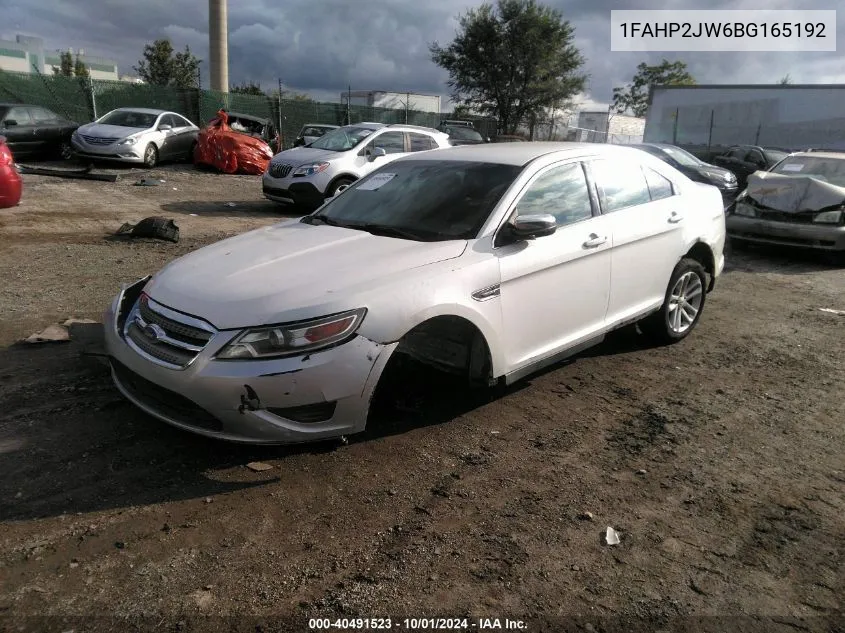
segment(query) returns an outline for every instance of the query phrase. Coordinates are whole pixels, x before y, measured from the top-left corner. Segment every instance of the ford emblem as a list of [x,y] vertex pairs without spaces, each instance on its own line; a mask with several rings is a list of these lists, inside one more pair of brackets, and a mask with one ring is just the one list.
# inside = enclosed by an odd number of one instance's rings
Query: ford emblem
[[159,326],[155,324],[147,324],[143,329],[145,336],[151,340],[158,341],[166,337],[166,332]]

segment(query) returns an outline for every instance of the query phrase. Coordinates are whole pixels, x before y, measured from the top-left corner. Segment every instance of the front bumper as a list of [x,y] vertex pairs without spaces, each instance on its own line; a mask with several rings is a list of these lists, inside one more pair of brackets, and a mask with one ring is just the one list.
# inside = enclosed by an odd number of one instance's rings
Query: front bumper
[[352,434],[364,430],[372,396],[379,377],[396,344],[382,345],[360,336],[334,348],[291,358],[249,361],[219,361],[212,357],[237,335],[239,331],[218,331],[200,353],[183,369],[172,369],[138,353],[135,347],[129,345],[119,329],[119,319],[125,318],[146,280],[122,290],[105,314],[105,340],[112,367],[113,380],[123,395],[146,413],[176,427],[202,435],[228,441],[253,444],[282,444],[304,442]]
[[71,145],[77,156],[95,159],[124,162],[133,163],[143,163],[143,157],[141,154],[144,148],[140,148],[136,145],[131,146],[122,146],[115,144],[104,146],[90,146],[75,139],[71,141]]
[[845,226],[831,226],[773,221],[731,214],[726,217],[726,228],[729,238],[758,243],[797,247],[828,251],[845,251]]

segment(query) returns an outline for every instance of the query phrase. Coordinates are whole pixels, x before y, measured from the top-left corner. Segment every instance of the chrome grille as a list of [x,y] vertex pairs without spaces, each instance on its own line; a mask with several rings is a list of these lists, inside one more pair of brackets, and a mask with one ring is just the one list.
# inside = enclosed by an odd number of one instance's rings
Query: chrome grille
[[112,144],[119,140],[117,137],[98,137],[86,135],[80,135],[84,141],[90,145],[99,145],[103,146]]
[[292,169],[292,165],[277,163],[271,163],[270,168],[270,176],[277,178],[284,178],[289,174]]
[[175,369],[181,369],[189,365],[204,348],[216,332],[211,326],[197,319],[183,315],[158,304],[143,293],[127,318],[124,328],[124,335],[128,343],[140,353],[154,362]]

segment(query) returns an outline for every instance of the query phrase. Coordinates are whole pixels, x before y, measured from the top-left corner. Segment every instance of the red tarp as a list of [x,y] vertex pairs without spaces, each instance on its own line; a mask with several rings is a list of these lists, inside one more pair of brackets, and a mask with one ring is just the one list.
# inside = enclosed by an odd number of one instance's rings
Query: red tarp
[[194,157],[194,164],[209,165],[225,173],[262,174],[266,171],[267,166],[273,155],[270,146],[262,140],[233,130],[229,127],[227,113],[221,110],[208,126],[199,132]]

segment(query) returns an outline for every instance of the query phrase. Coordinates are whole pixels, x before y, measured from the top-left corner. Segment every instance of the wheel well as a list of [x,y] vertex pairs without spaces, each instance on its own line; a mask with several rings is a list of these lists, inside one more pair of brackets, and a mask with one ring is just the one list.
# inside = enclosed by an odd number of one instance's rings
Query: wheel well
[[326,188],[326,193],[328,193],[335,185],[339,180],[344,179],[350,180],[354,182],[359,178],[351,174],[344,173],[335,177],[329,184]]
[[715,261],[712,251],[708,245],[702,242],[698,242],[686,253],[685,258],[693,259],[699,262],[704,268],[709,277],[709,284],[708,291],[713,287],[715,280]]
[[488,344],[482,332],[470,321],[462,317],[448,315],[431,318],[414,327],[401,338],[395,353],[403,354],[422,363],[447,372],[464,376],[473,384],[488,385],[492,383],[492,360]]

